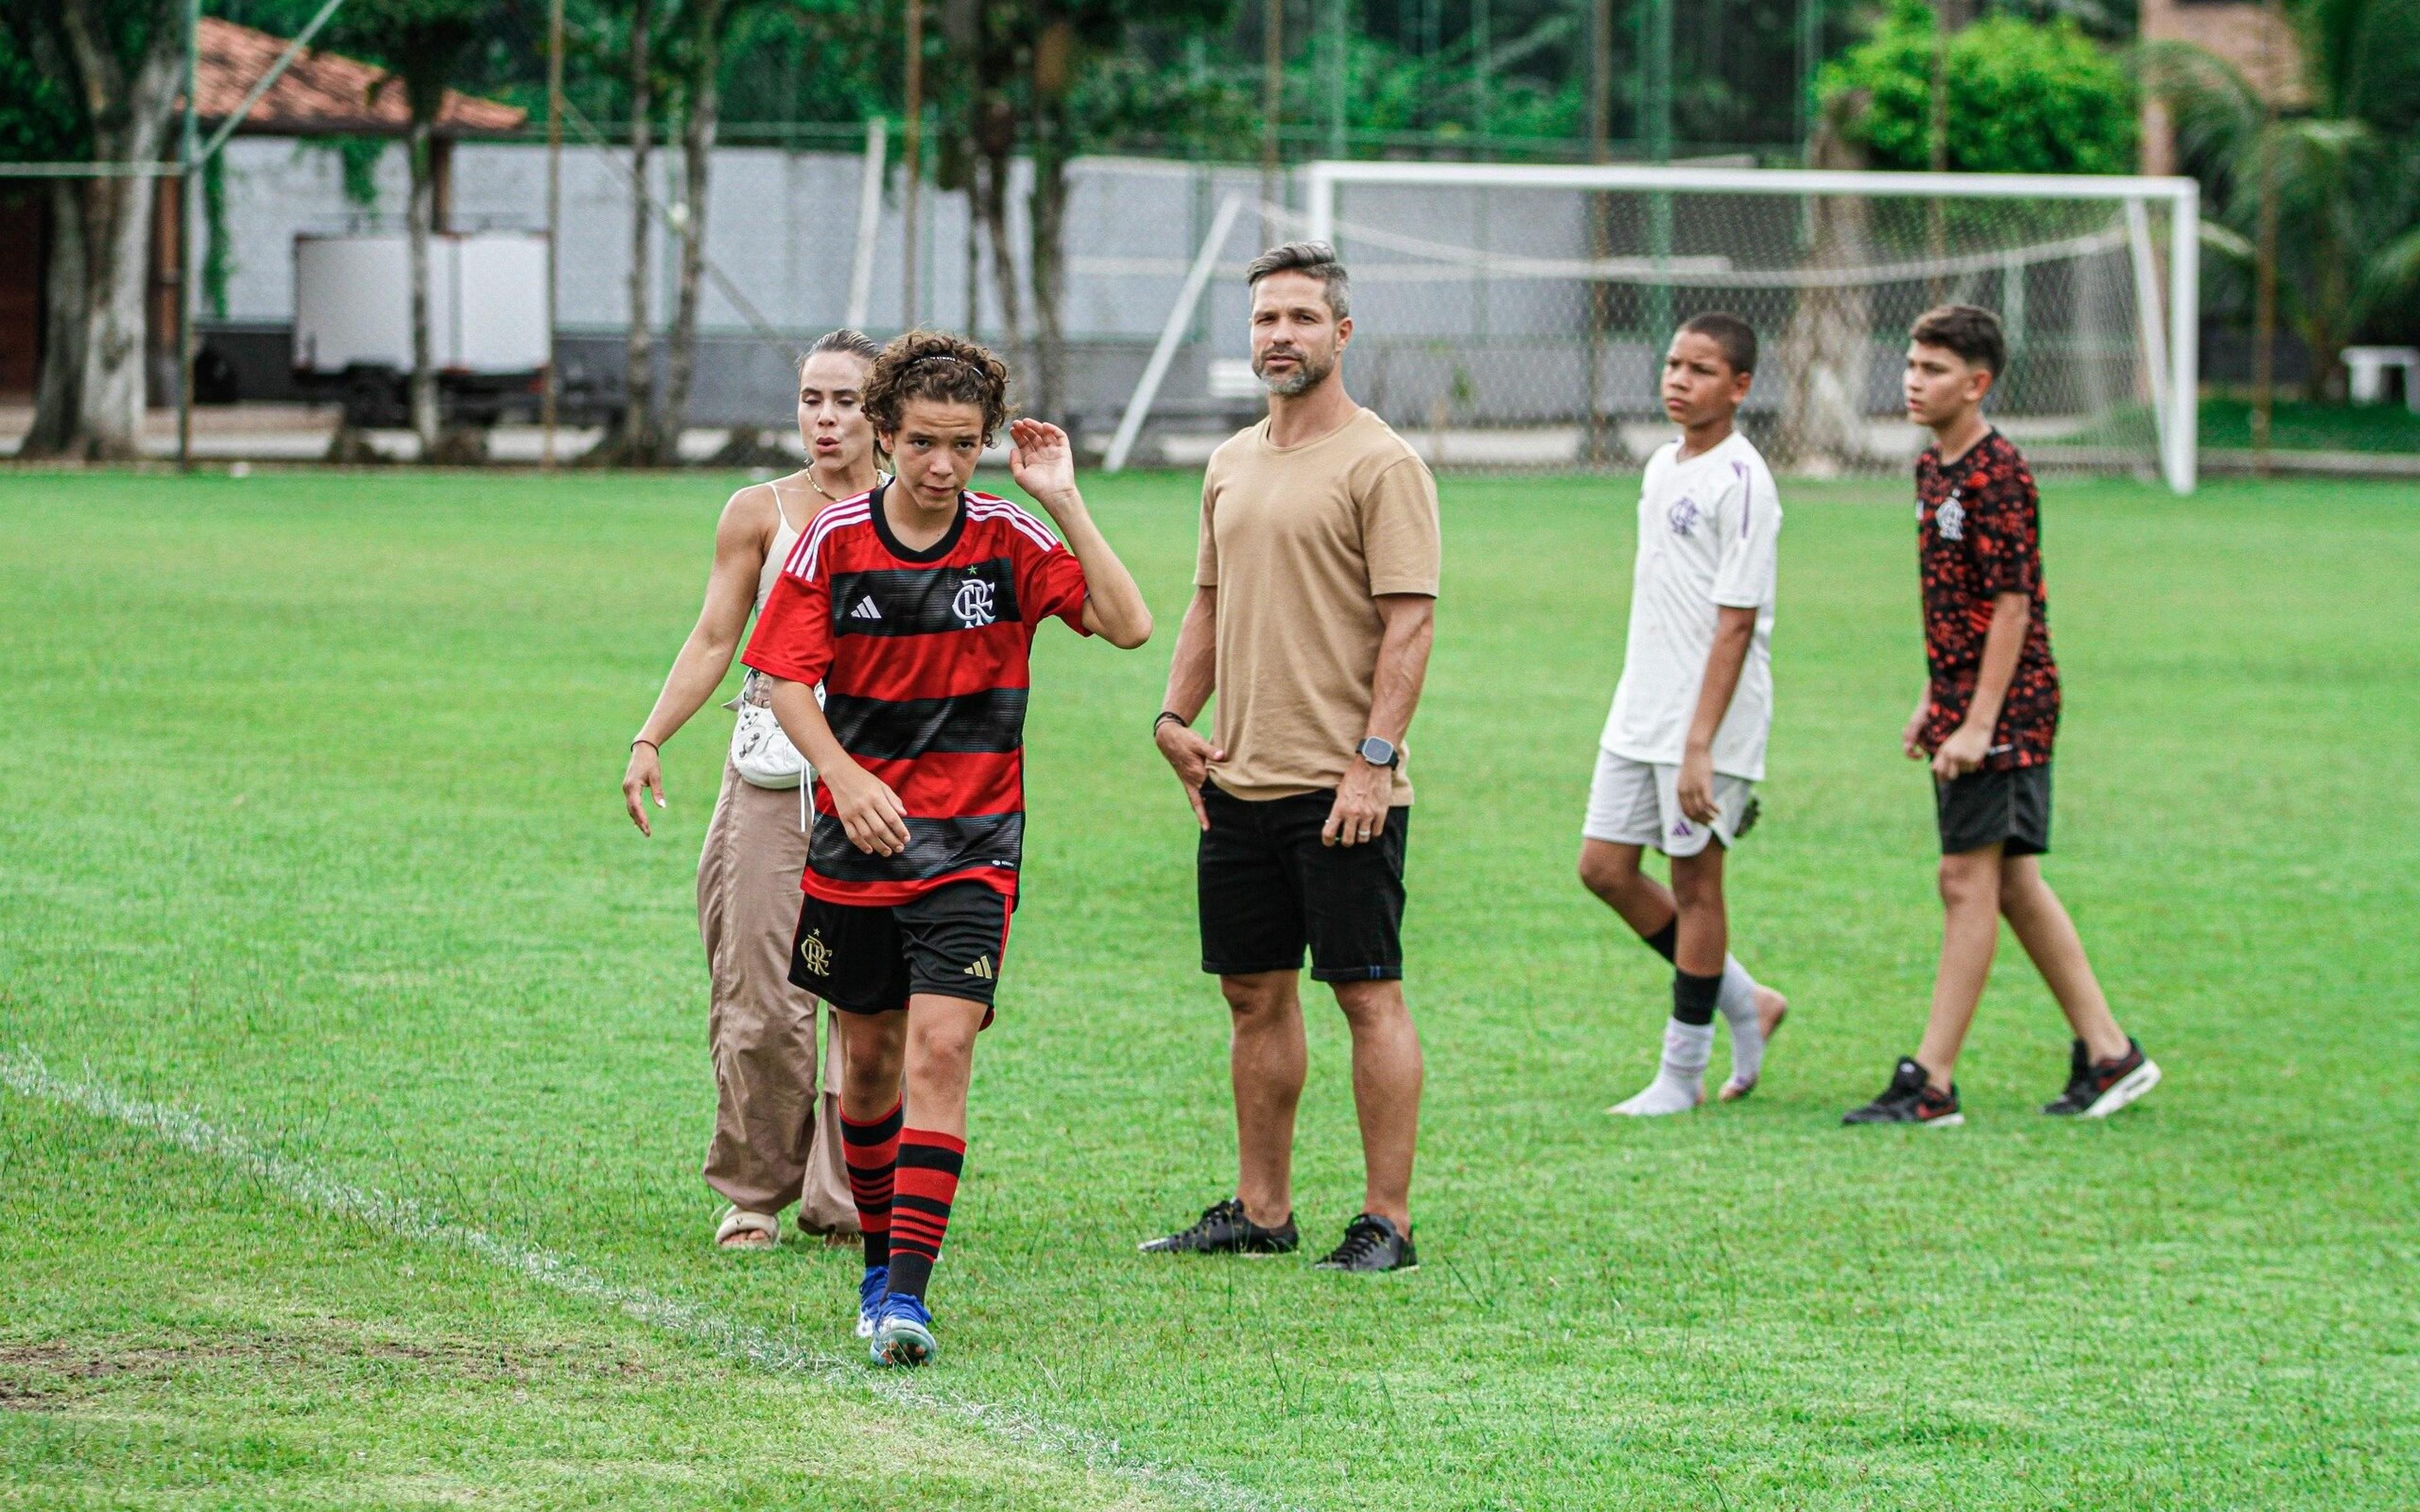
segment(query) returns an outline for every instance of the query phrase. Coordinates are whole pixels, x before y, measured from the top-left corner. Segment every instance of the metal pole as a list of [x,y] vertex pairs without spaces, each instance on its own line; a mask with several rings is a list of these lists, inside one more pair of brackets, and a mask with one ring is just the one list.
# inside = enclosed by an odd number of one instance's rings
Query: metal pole
[[553,348],[558,314],[558,264],[562,220],[562,168],[564,81],[565,0],[551,0],[549,23],[548,212],[548,272],[547,303],[548,365],[541,400],[543,437],[542,465],[550,470],[555,466],[559,412],[560,369]]
[[[1668,163],[1673,150],[1673,71],[1674,19],[1673,0],[1647,0],[1645,10],[1646,36],[1641,52],[1641,66],[1646,74],[1641,90],[1641,137],[1645,152],[1652,163]],[[1651,193],[1648,208],[1650,254],[1660,264],[1671,257],[1674,204],[1668,192]],[[1672,323],[1672,287],[1658,282],[1650,285],[1646,318],[1649,339],[1661,346]]]
[[851,329],[863,330],[868,320],[874,267],[882,208],[882,193],[887,154],[887,121],[877,114],[867,120],[858,220],[844,324]]
[[1104,460],[1105,471],[1115,473],[1124,469],[1177,347],[1181,345],[1202,294],[1216,268],[1217,258],[1243,208],[1243,195],[1232,193],[1222,200],[1166,321],[1143,375],[1130,399]]
[[2194,492],[2197,486],[2199,285],[2198,274],[2199,186],[2189,178],[2179,187],[2172,201],[2169,330],[2171,333],[2169,401],[2176,409],[2166,434],[2172,455],[2166,470],[2171,489],[2182,495]]
[[2274,359],[2278,240],[2278,217],[2274,152],[2278,118],[2273,39],[2285,23],[2279,0],[2269,0],[2263,8],[2260,50],[2263,113],[2257,168],[2255,337],[2253,358],[2254,392],[2250,425],[2257,474],[2269,475],[2274,393]]
[[178,177],[176,197],[178,209],[178,455],[179,471],[190,471],[193,466],[192,443],[195,347],[194,316],[196,271],[194,228],[196,208],[196,149],[198,142],[198,32],[201,0],[187,0],[188,37],[184,109],[179,154],[185,170]]
[[[1599,278],[1585,284],[1586,316],[1583,349],[1584,374],[1584,457],[1591,466],[1602,466],[1608,459],[1602,389],[1605,347],[1613,315],[1611,286]],[[1590,162],[1601,164],[1610,162],[1610,135],[1613,0],[1590,0],[1590,16],[1589,134]],[[1609,194],[1600,192],[1588,194],[1590,258],[1600,263],[1611,254],[1611,203]]]
[[[1283,111],[1284,0],[1266,0],[1264,23],[1264,51],[1262,165],[1261,199],[1264,207],[1282,203],[1280,177],[1280,133]],[[1280,229],[1273,215],[1264,208],[1261,241],[1264,247],[1276,242]]]
[[1480,150],[1484,153],[1491,127],[1490,71],[1492,66],[1492,8],[1490,0],[1472,0],[1471,33],[1473,81],[1473,129],[1480,141]]
[[903,325],[912,329],[917,323],[917,266],[921,167],[921,118],[923,104],[923,0],[908,0],[906,14],[907,45],[903,125],[904,202]]
[[1327,0],[1327,22],[1324,53],[1327,123],[1327,156],[1342,160],[1346,154],[1347,110],[1346,86],[1347,15],[1350,0]]

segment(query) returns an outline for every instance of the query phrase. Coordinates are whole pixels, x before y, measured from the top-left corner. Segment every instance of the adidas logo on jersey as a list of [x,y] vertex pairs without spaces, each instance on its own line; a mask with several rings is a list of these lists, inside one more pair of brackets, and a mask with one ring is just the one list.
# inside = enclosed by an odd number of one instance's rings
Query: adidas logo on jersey
[[862,620],[880,620],[882,616],[876,603],[871,597],[861,599],[851,612],[851,617]]
[[987,980],[996,980],[994,971],[988,954],[978,958],[965,969],[963,974]]

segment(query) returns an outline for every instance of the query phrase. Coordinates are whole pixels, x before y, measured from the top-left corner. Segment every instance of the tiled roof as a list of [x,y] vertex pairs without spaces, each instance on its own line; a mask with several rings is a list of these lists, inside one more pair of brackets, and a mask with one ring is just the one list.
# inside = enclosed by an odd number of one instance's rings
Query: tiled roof
[[[251,111],[238,131],[250,134],[402,135],[410,124],[401,81],[388,79],[384,69],[333,53],[307,48]],[[224,121],[284,53],[288,39],[221,19],[203,17],[198,40],[200,117],[207,121]],[[447,90],[436,127],[442,135],[516,131],[526,122],[527,112],[495,100]]]

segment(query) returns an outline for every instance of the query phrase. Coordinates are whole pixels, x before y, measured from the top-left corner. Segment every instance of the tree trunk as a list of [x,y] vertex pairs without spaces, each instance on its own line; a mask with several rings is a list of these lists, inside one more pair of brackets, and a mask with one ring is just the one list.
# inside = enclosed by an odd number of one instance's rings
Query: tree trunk
[[61,178],[49,184],[50,248],[45,282],[43,336],[33,422],[17,455],[23,458],[58,456],[67,453],[78,442],[85,363],[86,252],[83,235],[82,185]]
[[1000,324],[1000,342],[1015,360],[1021,360],[1024,342],[1017,266],[1009,227],[1009,182],[1013,166],[1010,147],[994,153],[987,147],[980,162],[979,212],[987,233]]
[[684,179],[682,242],[675,317],[669,341],[662,404],[654,426],[659,461],[676,462],[679,436],[685,427],[695,368],[697,331],[702,298],[711,155],[718,129],[720,49],[723,13],[722,0],[700,0],[695,14],[696,35],[682,137]]
[[[85,180],[76,195],[83,215],[80,232],[85,261],[82,379],[67,450],[97,460],[139,457],[146,399],[147,311],[154,181],[146,176],[121,175]],[[145,18],[144,51],[130,75],[114,47],[121,18],[94,0],[66,0],[58,11],[85,107],[96,160],[132,164],[157,162],[168,136],[182,72],[183,32],[168,10]]]
[[411,188],[408,224],[408,255],[412,359],[410,391],[411,424],[417,435],[423,458],[431,457],[437,445],[439,424],[437,387],[431,332],[429,255],[434,222],[435,192],[432,123],[414,118],[407,141],[411,176]]
[[1031,145],[1035,182],[1031,196],[1031,254],[1029,269],[1035,321],[1035,381],[1031,412],[1063,422],[1065,418],[1065,351],[1062,320],[1064,287],[1063,239],[1072,124],[1068,117],[1067,96],[1074,81],[1076,36],[1072,23],[1046,5],[1039,7],[1040,30],[1032,52]]
[[[1868,288],[1854,284],[1801,288],[1783,335],[1779,366],[1786,377],[1782,406],[1782,455],[1793,468],[1816,475],[1831,475],[1863,459],[1868,449],[1864,397],[1869,377],[1872,317]],[[1808,205],[1811,242],[1807,267],[1818,270],[1857,268],[1870,262],[1869,203],[1859,196],[1814,196]],[[1808,145],[1809,168],[1861,171],[1868,163],[1847,130],[1866,105],[1862,98],[1852,96],[1836,100],[1818,121]]]
[[653,107],[651,85],[652,0],[634,0],[626,67],[632,89],[629,126],[633,190],[631,202],[630,263],[628,283],[628,316],[625,347],[624,401],[618,433],[606,439],[605,449],[613,459],[627,463],[651,461],[655,451],[652,425],[655,388],[650,299],[652,282],[651,243],[653,208],[647,196],[653,147],[649,114]]

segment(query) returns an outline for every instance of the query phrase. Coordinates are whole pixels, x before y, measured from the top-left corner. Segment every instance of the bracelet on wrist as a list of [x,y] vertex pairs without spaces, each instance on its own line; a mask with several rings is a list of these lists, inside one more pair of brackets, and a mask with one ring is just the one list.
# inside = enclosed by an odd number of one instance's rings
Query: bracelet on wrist
[[632,749],[643,744],[660,753],[660,747],[659,742],[643,737],[637,737],[630,743]]
[[1157,716],[1154,723],[1153,730],[1155,737],[1160,725],[1172,720],[1184,726],[1190,727],[1190,721],[1172,710],[1163,709]]

